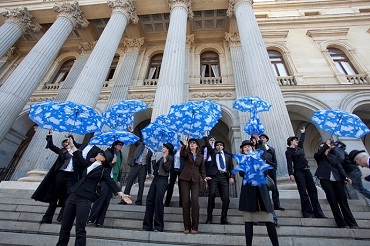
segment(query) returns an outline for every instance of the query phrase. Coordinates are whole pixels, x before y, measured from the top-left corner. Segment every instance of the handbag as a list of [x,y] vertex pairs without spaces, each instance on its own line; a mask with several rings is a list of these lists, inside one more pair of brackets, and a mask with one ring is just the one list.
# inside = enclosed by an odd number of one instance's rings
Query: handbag
[[99,199],[101,196],[101,188],[102,190],[101,185],[101,183],[104,171],[104,169],[103,167],[100,178],[95,190],[95,200]]
[[271,177],[267,175],[266,178],[266,182],[268,190],[271,191],[275,190],[276,186],[275,187],[275,183]]

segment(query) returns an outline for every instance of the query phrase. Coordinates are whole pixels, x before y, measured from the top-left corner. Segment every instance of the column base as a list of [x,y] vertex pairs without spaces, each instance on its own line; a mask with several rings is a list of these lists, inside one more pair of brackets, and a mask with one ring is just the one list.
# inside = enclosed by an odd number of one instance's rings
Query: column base
[[32,170],[28,172],[26,177],[19,178],[17,181],[24,182],[41,182],[47,173],[47,171],[45,170]]

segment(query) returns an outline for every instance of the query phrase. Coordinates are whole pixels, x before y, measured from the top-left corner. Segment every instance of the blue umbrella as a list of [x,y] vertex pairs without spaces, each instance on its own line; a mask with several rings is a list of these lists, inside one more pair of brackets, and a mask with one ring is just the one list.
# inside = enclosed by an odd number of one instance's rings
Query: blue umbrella
[[233,103],[233,108],[238,110],[242,112],[254,112],[258,113],[259,112],[268,111],[271,107],[272,105],[259,97],[255,96],[254,97],[250,96],[246,96],[246,97],[238,99]]
[[172,105],[169,112],[168,117],[171,121],[171,125],[180,133],[196,138],[202,138],[205,131],[209,131],[216,125],[218,121],[221,117],[221,106],[209,100],[203,100],[205,101],[188,102],[176,105]]
[[252,112],[251,115],[251,117],[246,124],[244,128],[244,131],[248,134],[252,136],[252,135],[256,133],[259,135],[263,133],[264,133],[265,129],[263,126],[261,121],[257,114]]
[[30,105],[30,107],[29,118],[39,126],[44,129],[43,125],[48,124],[47,117],[44,116],[45,112],[47,112],[46,110],[50,108],[51,106],[52,105],[57,103],[51,100],[46,100],[44,101]]
[[157,152],[161,150],[163,144],[169,142],[173,144],[175,149],[178,149],[180,146],[180,136],[174,131],[168,128],[168,126],[158,124],[153,122],[154,123],[151,123],[141,130],[143,139],[143,142],[153,150]]
[[95,135],[90,139],[89,144],[92,145],[98,145],[111,146],[113,142],[117,140],[121,141],[126,145],[128,145],[136,143],[139,139],[140,138],[130,132],[124,131],[120,131],[112,129],[107,131],[101,132]]
[[261,150],[258,151],[250,151],[246,154],[233,154],[233,158],[236,160],[237,164],[232,171],[234,174],[238,172],[243,172],[244,174],[243,185],[249,183],[253,186],[261,186],[262,184],[266,184],[266,179],[264,175],[264,172],[269,169],[272,169],[272,166],[268,164],[260,158],[265,153]]
[[122,130],[124,130],[134,123],[134,119],[133,114],[144,110],[147,109],[147,105],[143,102],[138,100],[133,100],[129,99],[131,100],[124,100],[120,102],[115,104],[110,108],[103,113],[103,122],[108,125],[111,129]]
[[69,101],[61,103],[55,103],[47,102],[36,110],[34,110],[38,112],[36,118],[40,117],[43,121],[38,121],[39,126],[44,129],[52,129],[59,132],[68,132],[80,134],[84,135],[85,134],[93,132],[100,131],[102,125],[101,120],[101,116],[92,108],[88,106],[76,103]]
[[336,136],[341,137],[345,137],[360,138],[370,132],[370,130],[362,121],[358,116],[345,111],[337,110],[319,110],[312,115],[311,120],[320,129],[328,132]]

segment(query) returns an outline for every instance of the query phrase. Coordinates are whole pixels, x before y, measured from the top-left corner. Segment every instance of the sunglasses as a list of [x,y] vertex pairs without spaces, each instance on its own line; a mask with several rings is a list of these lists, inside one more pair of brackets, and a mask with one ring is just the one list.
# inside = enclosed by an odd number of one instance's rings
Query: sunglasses
[[215,146],[223,146],[223,144],[218,144]]
[[191,142],[188,143],[190,144],[196,144],[196,142],[195,141],[191,141]]

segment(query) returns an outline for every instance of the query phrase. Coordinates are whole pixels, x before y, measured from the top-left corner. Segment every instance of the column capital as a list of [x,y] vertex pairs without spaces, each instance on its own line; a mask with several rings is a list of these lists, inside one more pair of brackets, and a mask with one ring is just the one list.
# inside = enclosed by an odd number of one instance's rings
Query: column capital
[[241,45],[240,42],[240,38],[238,33],[236,32],[231,33],[225,32],[225,39],[229,44],[230,47],[240,46]]
[[4,56],[3,58],[5,58],[7,60],[12,60],[19,54],[19,50],[14,46],[13,47],[12,46]]
[[188,17],[191,19],[192,19],[194,14],[193,15],[192,8],[192,0],[168,0],[168,4],[171,12],[173,8],[178,7],[182,7],[186,9],[188,13]]
[[113,9],[112,12],[119,12],[123,14],[128,20],[135,24],[139,21],[139,19],[136,13],[136,9],[134,5],[132,0],[109,0],[107,3],[109,7]]
[[124,47],[128,48],[126,49],[131,51],[135,50],[139,50],[140,48],[144,43],[145,38],[143,37],[139,38],[135,38],[131,39],[125,38],[123,42]]
[[95,42],[80,42],[79,47],[78,45],[78,49],[79,49],[81,54],[84,53],[85,53],[85,54],[90,52],[91,51],[92,51],[95,46],[97,42],[98,41],[93,41]]
[[4,17],[9,18],[5,21],[8,22],[12,22],[22,28],[23,32],[27,31],[29,29],[33,31],[33,32],[37,32],[40,31],[41,27],[37,22],[33,16],[31,15],[26,7],[18,7],[20,8],[6,9],[1,11],[1,13]]
[[253,0],[229,0],[229,5],[227,11],[227,16],[230,17],[233,15],[234,15],[235,10],[238,6],[240,4],[244,2],[248,3],[252,5],[253,5]]
[[56,3],[53,8],[57,13],[59,13],[58,17],[64,17],[71,21],[73,25],[73,27],[81,28],[85,28],[87,27],[89,23],[81,10],[77,1],[76,1],[72,3],[68,2],[65,2],[61,4],[60,3]]
[[186,38],[186,46],[187,48],[191,48],[194,42],[194,34],[189,34],[191,35],[187,35]]

